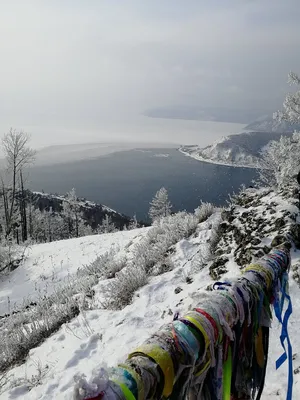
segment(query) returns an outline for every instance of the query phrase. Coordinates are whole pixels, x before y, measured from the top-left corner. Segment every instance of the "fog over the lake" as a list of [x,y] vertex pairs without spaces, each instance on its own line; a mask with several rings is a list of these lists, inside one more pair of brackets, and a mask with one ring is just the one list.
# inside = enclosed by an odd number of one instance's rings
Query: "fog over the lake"
[[[110,140],[193,142],[204,143],[211,132],[196,121],[169,120],[143,117],[148,111],[166,108],[186,109],[190,119],[194,118],[190,111],[208,107],[264,114],[279,109],[287,89],[286,80],[288,72],[297,69],[300,64],[299,0],[191,0],[187,1],[131,0],[122,2],[118,0],[53,0],[49,1],[31,0],[2,0],[1,4],[0,25],[1,83],[0,106],[0,132],[5,133],[11,126],[31,133],[34,146]],[[233,133],[236,129],[224,129],[225,133]],[[214,139],[220,134],[216,134],[210,138]]]

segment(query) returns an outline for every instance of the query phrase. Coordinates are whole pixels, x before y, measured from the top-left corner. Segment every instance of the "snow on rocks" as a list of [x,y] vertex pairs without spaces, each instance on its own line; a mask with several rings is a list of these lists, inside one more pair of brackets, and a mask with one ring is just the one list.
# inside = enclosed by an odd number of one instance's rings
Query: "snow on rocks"
[[218,228],[218,234],[220,238],[216,247],[215,252],[216,257],[210,268],[213,279],[218,279],[226,270],[231,261],[242,267],[263,256],[269,252],[271,248],[281,243],[291,236],[295,244],[299,241],[296,221],[298,213],[298,208],[296,205],[296,199],[292,200],[281,193],[276,193],[268,189],[248,189],[233,197],[232,202],[229,208],[222,213],[222,221]]

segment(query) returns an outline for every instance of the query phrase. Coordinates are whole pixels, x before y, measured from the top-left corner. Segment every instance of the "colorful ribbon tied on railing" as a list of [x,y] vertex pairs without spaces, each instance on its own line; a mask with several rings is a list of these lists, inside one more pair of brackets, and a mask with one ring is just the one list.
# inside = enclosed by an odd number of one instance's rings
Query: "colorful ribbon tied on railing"
[[173,321],[163,326],[142,345],[130,354],[124,363],[108,370],[100,369],[89,382],[84,378],[79,378],[74,391],[74,399],[97,400],[191,399],[216,400],[260,399],[264,385],[269,347],[269,331],[272,315],[271,306],[274,305],[275,313],[282,325],[282,333],[280,338],[284,352],[277,362],[277,368],[288,358],[289,370],[287,400],[291,400],[293,379],[292,350],[287,328],[288,319],[292,311],[291,300],[288,294],[288,282],[287,275],[290,265],[290,251],[284,247],[280,249],[273,249],[270,253],[254,264],[250,265],[243,270],[241,276],[234,280],[214,283],[213,291],[204,292],[201,303],[181,317],[176,315]]

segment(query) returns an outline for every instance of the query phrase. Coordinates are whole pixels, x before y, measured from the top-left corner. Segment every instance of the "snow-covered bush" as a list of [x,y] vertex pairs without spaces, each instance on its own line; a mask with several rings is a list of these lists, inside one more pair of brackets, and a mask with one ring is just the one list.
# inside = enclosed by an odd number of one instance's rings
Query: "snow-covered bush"
[[8,242],[3,244],[0,243],[0,274],[3,273],[9,272],[17,268],[24,258],[26,247],[18,246],[13,243]]
[[88,275],[93,276],[104,279],[109,279],[114,277],[116,273],[123,269],[126,265],[127,261],[126,257],[116,257],[119,251],[119,247],[112,247],[111,249],[100,255],[90,264],[83,267],[78,270],[78,276],[84,276]]
[[9,248],[5,246],[0,246],[0,274],[4,272],[9,269],[10,261],[11,261],[10,252]]
[[150,270],[150,274],[154,276],[157,276],[165,273],[170,271],[174,269],[174,263],[171,256],[167,255],[164,259],[160,261]]
[[195,214],[198,219],[198,220],[199,223],[203,222],[209,218],[213,213],[215,209],[214,205],[211,203],[206,202],[202,202],[200,206],[195,209]]
[[105,300],[103,303],[104,308],[116,310],[123,308],[131,302],[134,294],[138,289],[146,285],[148,278],[146,271],[142,268],[137,268],[132,265],[121,271],[117,273],[116,278],[109,282],[109,284],[104,287],[105,296]]
[[179,213],[157,220],[144,238],[134,247],[133,252],[134,255],[132,263],[140,267],[144,268],[147,273],[152,269],[157,262],[162,261],[165,254],[172,245],[184,238],[188,237],[196,230],[198,223],[198,218],[193,214],[185,212],[179,212]]
[[1,394],[4,387],[10,382],[11,377],[7,372],[2,374],[0,372],[0,394]]
[[52,334],[58,330],[62,324],[72,320],[75,316],[79,314],[79,308],[74,298],[68,298],[65,303],[48,305],[47,301],[40,305],[40,309],[34,309],[26,313],[21,312],[7,317],[0,327],[1,340],[0,355],[0,372],[3,372],[26,357],[29,351],[38,345]]
[[142,240],[134,246],[132,253],[132,258],[129,265],[121,270],[111,282],[103,287],[104,295],[106,299],[103,303],[104,308],[120,309],[130,303],[135,291],[146,284],[148,275],[156,275],[167,272],[173,268],[172,260],[169,256],[171,247],[180,240],[188,237],[195,232],[198,225],[198,219],[195,214],[191,214],[186,212],[179,212],[179,213],[156,220],[153,226]]
[[6,370],[24,358],[32,348],[37,346],[48,337],[59,329],[61,325],[71,320],[80,313],[78,311],[87,308],[86,300],[92,291],[92,287],[98,283],[98,277],[86,275],[73,280],[68,283],[56,288],[54,292],[48,296],[42,295],[30,306],[25,304],[23,309],[0,320],[0,333],[1,337],[0,356],[0,373]]
[[170,203],[167,190],[163,187],[155,194],[155,195],[153,199],[150,203],[149,216],[150,218],[153,222],[160,219],[160,218],[165,217],[171,214],[172,205]]

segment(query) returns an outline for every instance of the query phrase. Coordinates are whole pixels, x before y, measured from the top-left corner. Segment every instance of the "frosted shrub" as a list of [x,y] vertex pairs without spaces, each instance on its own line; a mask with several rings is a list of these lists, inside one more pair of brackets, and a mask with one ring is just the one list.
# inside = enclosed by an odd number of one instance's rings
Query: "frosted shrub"
[[8,247],[0,246],[0,273],[2,273],[9,269],[10,259],[10,254],[9,249]]
[[11,243],[7,243],[9,244],[3,245],[0,244],[0,274],[5,272],[9,272],[18,267],[18,266],[24,257],[25,246],[24,248],[23,248]]
[[162,260],[157,263],[150,271],[150,274],[154,276],[160,275],[170,271],[174,269],[174,264],[172,259],[169,255]]
[[114,277],[117,272],[118,272],[126,266],[127,261],[126,257],[116,258],[119,248],[114,247],[103,254],[98,256],[92,263],[78,270],[78,275],[81,276],[89,275],[93,275],[99,278],[109,279]]
[[39,308],[28,313],[25,319],[21,313],[7,317],[4,325],[0,329],[1,338],[0,357],[0,372],[4,372],[13,365],[23,359],[31,349],[37,346],[48,337],[59,329],[62,324],[71,320],[79,314],[79,309],[74,299],[70,298],[65,304],[54,304],[51,306],[45,301]]
[[214,207],[212,203],[202,202],[200,206],[195,209],[195,215],[198,219],[199,224],[200,223],[206,221],[213,213],[215,208]]
[[146,284],[149,275],[158,275],[169,271],[175,267],[168,253],[173,245],[194,233],[198,225],[198,219],[195,214],[191,214],[186,212],[179,212],[179,213],[162,218],[155,221],[153,226],[139,243],[135,245],[132,252],[133,256],[129,266],[117,273],[115,278],[108,285],[103,288],[106,300],[103,304],[105,308],[116,309],[122,308],[131,302],[135,291]]
[[2,391],[7,384],[9,383],[11,376],[7,373],[1,374],[0,372],[0,393],[1,395]]
[[155,221],[152,229],[148,233],[133,249],[133,264],[143,267],[148,274],[157,262],[163,262],[164,256],[170,247],[182,239],[188,237],[196,230],[198,223],[198,219],[194,214],[190,214],[186,212],[182,212],[168,216],[159,220]]
[[131,266],[119,272],[116,276],[116,278],[109,282],[109,284],[104,287],[104,291],[106,296],[103,306],[106,308],[116,310],[121,309],[130,303],[136,290],[137,290],[143,286],[147,283],[147,274],[143,268],[138,268]]

